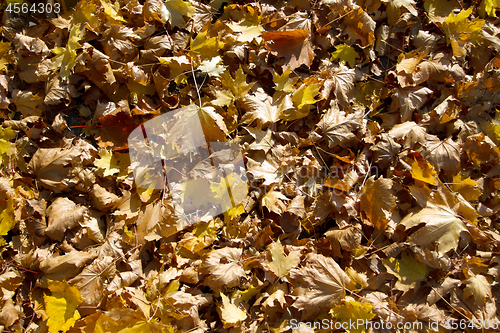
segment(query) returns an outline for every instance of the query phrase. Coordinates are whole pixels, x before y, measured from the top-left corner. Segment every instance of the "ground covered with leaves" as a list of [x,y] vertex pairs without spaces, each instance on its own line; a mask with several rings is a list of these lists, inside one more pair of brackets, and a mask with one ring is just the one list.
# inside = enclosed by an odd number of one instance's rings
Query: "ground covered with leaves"
[[[153,0],[90,0],[62,3],[60,13],[12,11],[15,0],[8,0],[3,6],[0,48],[0,173],[1,297],[0,332],[296,332],[299,321],[304,323],[302,332],[317,332],[320,320],[324,331],[360,319],[393,324],[418,321],[424,326],[412,331],[498,331],[499,263],[500,116],[495,113],[500,99],[500,22],[497,15],[498,0],[483,0],[470,3],[454,0],[338,0],[273,2]],[[198,116],[208,141],[237,144],[243,152],[248,189],[242,202],[220,215],[207,216],[193,225],[177,219],[170,189],[138,186],[127,138],[138,125],[177,108],[188,106],[179,117]],[[199,168],[181,171],[189,177],[210,177]],[[205,197],[218,196],[216,185],[205,188]],[[347,332],[364,332],[366,327],[345,325]],[[237,182],[230,174],[225,181]]]

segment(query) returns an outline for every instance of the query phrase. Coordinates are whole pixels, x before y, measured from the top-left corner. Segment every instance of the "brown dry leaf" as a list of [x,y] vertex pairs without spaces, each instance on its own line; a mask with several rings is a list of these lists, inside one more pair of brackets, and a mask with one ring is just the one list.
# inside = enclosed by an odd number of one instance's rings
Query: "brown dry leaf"
[[240,279],[246,275],[242,265],[242,249],[226,247],[222,249],[212,251],[206,255],[200,268],[201,272],[208,275],[207,282],[210,287],[214,290],[219,290],[224,286],[228,288],[234,287],[240,285]]
[[337,105],[335,103],[326,113],[318,124],[318,127],[326,138],[328,142],[328,147],[334,147],[338,145],[345,145],[355,137],[354,133],[356,129],[360,128],[362,124],[363,114],[360,112],[353,113],[346,115],[344,111],[340,111]]
[[59,148],[39,148],[35,153],[28,166],[31,169],[43,186],[58,193],[67,188],[75,185],[75,181],[68,178],[72,172],[72,163],[78,160],[78,156],[82,154],[82,151],[76,148],[67,149]]
[[50,238],[54,240],[63,241],[65,230],[71,229],[79,225],[84,220],[85,216],[88,212],[88,207],[77,205],[69,199],[64,197],[59,197],[46,210],[48,218],[48,225],[44,233]]
[[285,211],[286,207],[285,202],[289,199],[279,191],[272,190],[267,193],[262,198],[261,207],[266,207],[269,211],[274,212],[280,215]]
[[436,138],[429,138],[426,144],[426,156],[431,163],[435,166],[438,171],[442,170],[450,174],[456,174],[456,173],[460,167],[460,149],[459,145],[450,138],[448,138],[442,141]]
[[472,296],[474,300],[481,308],[484,307],[486,301],[491,300],[492,296],[491,284],[484,275],[474,275],[465,280],[464,282],[466,286],[463,294],[464,298],[468,298]]
[[418,230],[410,236],[409,241],[418,245],[424,248],[430,248],[435,242],[439,253],[443,254],[457,247],[461,231],[468,231],[465,225],[457,214],[449,208],[444,206],[436,206],[432,207],[427,207],[416,213],[411,213],[402,220],[399,224],[407,229],[417,226],[422,223],[426,223],[424,227]]
[[94,184],[92,191],[90,192],[90,196],[93,206],[102,211],[107,211],[114,207],[119,200],[119,197],[113,193],[110,192],[106,189],[98,184]]
[[427,100],[429,95],[433,93],[433,91],[426,87],[409,87],[407,88],[396,88],[394,92],[394,97],[393,101],[391,105],[391,110],[399,109],[401,113],[401,122],[407,121],[411,119],[412,112],[416,111],[424,105]]
[[283,98],[279,99],[273,101],[270,96],[261,90],[259,90],[253,95],[247,95],[242,104],[247,111],[242,118],[242,123],[251,124],[257,119],[260,128],[261,128],[274,123],[283,118],[286,111],[292,109],[293,105],[291,97],[288,95],[284,95]]
[[324,311],[329,309],[336,304],[339,304],[346,294],[345,290],[350,281],[349,277],[333,259],[319,254],[311,254],[306,255],[305,265],[301,268],[290,271],[290,278],[295,289],[294,293],[297,297],[292,306],[302,312],[303,311],[302,319],[307,319],[312,318]]
[[22,113],[23,117],[36,116],[41,116],[44,110],[43,99],[36,94],[29,91],[25,91],[17,90],[13,92],[12,102],[16,105],[16,109]]
[[370,221],[372,225],[378,229],[383,230],[387,228],[387,222],[390,221],[392,213],[393,213],[396,207],[396,197],[391,192],[393,181],[389,179],[381,177],[376,180],[374,175],[366,180],[362,195],[360,197],[360,208],[365,214]]
[[81,251],[72,251],[67,254],[59,256],[55,256],[49,257],[41,261],[40,266],[40,270],[45,274],[47,278],[55,280],[68,280],[81,272],[85,265],[96,258],[98,254]]
[[295,30],[289,30],[264,33],[261,37],[267,42],[266,47],[274,54],[280,57],[285,57],[285,63],[282,67],[284,71],[288,67],[292,70],[304,64],[308,67],[311,65],[315,55],[314,51],[306,30],[297,29]]
[[353,96],[356,75],[355,70],[343,65],[336,67],[332,67],[328,62],[321,74],[322,78],[324,79],[323,88],[320,95],[322,99],[327,99],[332,91],[333,91],[338,100],[339,104],[346,109],[350,108],[350,104],[349,102]]
[[112,257],[108,256],[103,258],[97,258],[92,264],[85,266],[81,273],[67,282],[77,286],[83,299],[82,305],[98,307],[105,296],[105,286],[107,285],[106,281],[110,281],[114,276],[116,272],[115,261]]
[[341,250],[352,251],[358,248],[361,243],[362,237],[362,233],[355,227],[350,226],[344,229],[338,229],[338,227],[329,230],[325,233],[325,237],[330,241],[332,248],[332,256],[337,257],[342,257],[342,253]]

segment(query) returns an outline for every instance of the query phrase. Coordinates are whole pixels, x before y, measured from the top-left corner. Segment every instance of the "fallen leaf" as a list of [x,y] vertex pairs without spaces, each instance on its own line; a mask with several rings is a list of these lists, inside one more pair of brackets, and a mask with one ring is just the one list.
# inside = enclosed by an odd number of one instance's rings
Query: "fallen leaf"
[[365,214],[373,226],[378,229],[383,230],[387,228],[387,222],[391,220],[391,215],[394,211],[396,207],[396,197],[391,192],[393,181],[389,179],[381,177],[376,180],[374,175],[366,180],[362,194],[360,197],[360,208]]
[[45,234],[50,238],[54,240],[63,241],[65,230],[71,229],[79,225],[80,222],[83,222],[85,214],[88,214],[88,207],[77,205],[69,199],[64,197],[59,197],[47,208],[48,224],[47,228],[45,230]]
[[230,300],[227,296],[221,293],[222,302],[222,306],[218,306],[217,310],[218,310],[220,316],[224,324],[224,328],[228,328],[233,327],[240,324],[244,320],[248,317],[245,311],[241,310],[238,306],[233,303],[234,301]]
[[311,65],[315,55],[314,50],[311,44],[306,30],[298,29],[293,30],[287,30],[283,31],[269,32],[262,34],[262,38],[267,42],[266,47],[274,54],[280,57],[285,57],[285,65],[282,66],[283,70],[289,68],[292,70],[304,65],[308,67]]
[[300,311],[304,311],[303,320],[314,317],[323,311],[329,309],[333,306],[340,303],[345,296],[345,290],[350,281],[349,277],[333,259],[319,254],[313,254],[311,253],[306,256],[305,265],[299,269],[294,269],[290,271],[290,278],[294,287],[297,288],[296,295],[297,297],[292,306]]
[[289,273],[291,269],[296,268],[300,262],[301,255],[299,251],[290,251],[288,255],[285,257],[284,247],[279,240],[269,245],[268,250],[271,256],[272,260],[269,264],[269,266],[274,273],[279,277],[285,276]]
[[51,293],[50,295],[44,294],[45,310],[48,316],[47,325],[50,331],[57,332],[62,331],[67,332],[81,316],[77,309],[77,308],[82,302],[78,288],[70,285],[66,282],[51,281],[53,282],[49,282],[48,287]]

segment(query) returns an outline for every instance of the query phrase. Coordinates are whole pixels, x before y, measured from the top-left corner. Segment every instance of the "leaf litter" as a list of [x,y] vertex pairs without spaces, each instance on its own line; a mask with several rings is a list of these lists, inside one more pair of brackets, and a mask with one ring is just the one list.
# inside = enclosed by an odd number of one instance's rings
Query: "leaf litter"
[[[305,322],[308,329],[321,320],[339,324],[351,321],[424,322],[423,330],[453,331],[449,320],[466,320],[466,332],[489,331],[498,320],[500,173],[500,112],[498,1],[457,2],[452,0],[400,1],[291,1],[287,3],[241,1],[135,0],[131,1],[89,0],[61,7],[61,13],[14,13],[12,0],[1,5],[3,11],[0,47],[0,250],[2,254],[0,328],[7,332],[299,332],[293,323]],[[241,147],[248,179],[235,178],[235,172],[216,181],[214,172],[191,145],[157,150],[161,156],[190,156],[189,168],[175,169],[176,174],[204,180],[191,188],[151,184],[151,173],[130,159],[129,134],[147,121],[181,107],[180,122],[199,116],[202,132],[209,141]],[[180,219],[172,195],[197,191],[204,193],[201,205],[210,206],[223,199],[225,189],[243,182],[249,185],[241,200],[219,215],[207,215],[198,223]],[[166,133],[154,133],[159,143],[174,137],[185,143],[193,139],[174,126]],[[346,332],[369,332],[363,325]],[[211,158],[224,157],[224,152],[210,153]]]

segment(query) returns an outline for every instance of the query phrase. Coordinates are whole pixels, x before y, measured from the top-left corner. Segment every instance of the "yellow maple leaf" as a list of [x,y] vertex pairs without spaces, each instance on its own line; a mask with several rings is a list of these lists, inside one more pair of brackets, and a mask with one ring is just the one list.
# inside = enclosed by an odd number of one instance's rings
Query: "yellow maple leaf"
[[268,250],[271,255],[272,260],[269,265],[273,272],[279,277],[281,277],[288,274],[289,271],[294,268],[297,267],[300,262],[301,255],[299,251],[291,251],[286,257],[285,255],[284,248],[279,239],[278,241],[273,243],[269,245]]
[[228,328],[239,325],[241,322],[247,318],[246,312],[242,310],[235,304],[233,300],[229,299],[225,294],[221,293],[222,305],[219,305],[217,309],[222,320],[224,324],[224,328]]
[[354,48],[346,44],[335,45],[336,51],[331,54],[331,56],[330,61],[339,60],[342,62],[346,62],[348,63],[350,67],[354,67],[356,63],[356,59],[359,58],[359,54],[356,52]]
[[190,18],[195,12],[195,8],[189,1],[177,0],[168,0],[164,3],[166,10],[165,16],[166,20],[170,22],[173,27],[183,27],[186,23],[183,16]]
[[11,47],[11,43],[9,42],[4,42],[0,41],[0,70],[3,70],[9,64],[10,64],[13,59],[11,55],[8,54],[8,50],[9,51]]
[[199,55],[203,59],[210,59],[218,55],[220,50],[224,47],[224,43],[220,41],[218,37],[207,37],[208,30],[200,32],[194,39],[191,39],[190,46],[191,53],[194,55]]
[[273,74],[273,81],[275,84],[275,90],[284,92],[289,93],[294,91],[293,87],[298,80],[298,78],[289,78],[291,70],[289,66],[283,73],[284,74],[280,75],[276,73]]
[[452,184],[450,184],[450,187],[453,191],[458,192],[468,201],[472,201],[477,200],[482,193],[480,189],[476,187],[479,183],[477,181],[473,180],[460,172],[453,176]]
[[53,49],[51,51],[57,55],[52,61],[52,69],[60,68],[60,75],[64,80],[69,76],[76,64],[76,57],[77,55],[76,50],[81,47],[79,43],[81,36],[83,24],[76,24],[71,28],[69,38],[66,47],[61,47]]
[[100,0],[101,4],[104,8],[104,12],[111,21],[111,22],[116,21],[126,22],[121,15],[117,15],[120,9],[120,3],[117,1],[113,4],[110,3],[109,0]]
[[362,333],[366,331],[364,326],[360,325],[355,325],[355,329],[349,328],[352,326],[348,324],[360,320],[364,322],[369,321],[375,317],[375,315],[372,311],[373,307],[369,302],[359,302],[350,296],[347,296],[340,305],[336,305],[335,307],[330,310],[330,314],[335,318],[337,322],[348,323],[346,331],[350,333]]
[[14,139],[17,135],[17,131],[12,130],[11,127],[4,128],[0,127],[0,167],[3,163],[3,157],[6,156],[10,156],[15,153],[15,144],[10,142],[10,140]]
[[436,174],[437,174],[432,164],[424,160],[419,161],[415,159],[412,163],[412,177],[417,180],[433,185],[437,185],[437,181]]
[[481,17],[485,17],[487,15],[493,17],[497,17],[496,14],[496,9],[500,7],[500,0],[483,0],[479,6],[479,12],[481,16]]
[[7,196],[7,200],[3,202],[0,200],[0,207],[1,211],[0,216],[0,246],[7,244],[2,236],[6,236],[11,229],[15,226],[16,222],[14,214],[15,207],[14,204],[14,198],[10,196]]
[[48,317],[47,324],[48,327],[51,332],[68,331],[81,316],[77,309],[77,308],[83,300],[80,296],[80,293],[77,287],[69,285],[66,281],[58,282],[60,281],[51,281],[48,285],[49,290],[51,291],[51,295],[46,294],[44,295],[45,309]]
[[406,252],[402,252],[400,260],[392,257],[382,259],[383,264],[385,265],[389,272],[398,278],[395,286],[397,290],[406,291],[418,287],[419,282],[424,280],[426,278],[428,270],[427,266],[423,263],[415,259],[414,256]]
[[474,19],[470,20],[468,19],[472,12],[473,8],[472,7],[467,10],[462,10],[456,15],[450,12],[443,25],[443,29],[447,37],[447,44],[451,44],[454,56],[464,56],[465,52],[464,47],[467,42],[478,43],[481,39],[481,31],[485,21],[481,19]]
[[105,171],[103,173],[104,177],[112,175],[117,173],[121,170],[118,167],[119,162],[113,154],[113,152],[106,149],[101,149],[99,152],[100,159],[96,159],[93,164],[100,169]]
[[314,80],[312,80],[304,83],[294,92],[292,96],[292,100],[294,104],[298,109],[302,109],[305,106],[314,104],[318,101],[314,97],[318,95],[321,83]]
[[254,82],[246,84],[246,76],[240,64],[239,69],[235,73],[234,80],[232,77],[229,72],[230,71],[225,71],[221,76],[221,81],[223,86],[231,92],[233,96],[232,99],[237,100],[243,99],[248,93],[254,84]]

